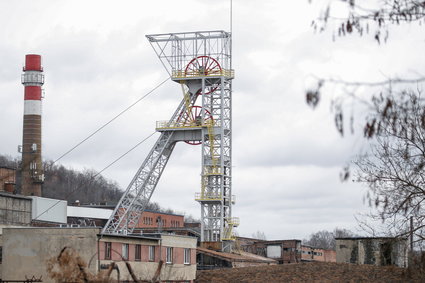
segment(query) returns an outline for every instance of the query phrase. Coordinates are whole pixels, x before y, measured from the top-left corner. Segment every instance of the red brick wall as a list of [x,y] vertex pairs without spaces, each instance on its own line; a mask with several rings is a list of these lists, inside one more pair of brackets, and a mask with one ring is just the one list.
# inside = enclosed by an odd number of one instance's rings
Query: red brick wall
[[196,249],[191,249],[191,264],[195,264],[196,262]]
[[336,251],[330,250],[324,250],[324,255],[326,263],[327,262],[336,262]]
[[16,170],[7,168],[0,168],[0,191],[6,190],[5,189],[5,183],[10,183],[15,184],[15,174]]
[[[121,256],[123,243],[115,242],[111,242],[111,261],[123,261]],[[173,264],[184,264],[184,248],[173,247]],[[155,246],[155,262],[159,262],[161,256],[165,263],[166,260],[166,246],[161,246],[161,252],[159,246]],[[149,262],[149,245],[141,245],[141,262]],[[100,260],[105,260],[105,248],[106,246],[105,242],[99,242],[99,254]],[[129,261],[135,261],[135,252],[136,244],[129,244]],[[196,264],[196,249],[190,249],[191,255],[190,264]]]
[[[112,249],[111,250],[111,259],[109,260],[117,261],[121,261],[122,259],[121,255],[123,243],[116,242],[112,242],[111,245]],[[147,245],[141,245],[141,261],[144,262],[148,262],[149,260],[149,246]],[[135,254],[136,244],[129,244],[129,261],[135,261]],[[100,260],[106,260],[105,257],[105,242],[100,242],[99,245],[99,254]],[[159,248],[158,246],[155,246],[155,262],[159,262],[160,259]],[[164,255],[163,259],[165,259],[165,249],[163,249],[164,251]]]
[[122,243],[112,242],[111,260],[117,261],[121,261],[122,259],[121,252],[122,254]]
[[158,227],[158,225],[157,220],[160,216],[163,222],[162,228],[163,227],[184,227],[184,216],[168,214],[160,213],[155,212],[145,211],[140,218],[138,224],[135,228],[154,228]]
[[142,245],[141,248],[141,261],[144,262],[148,262],[149,260],[149,246]]
[[173,262],[177,264],[183,264],[184,262],[184,249],[182,248],[174,248],[174,260]]
[[[305,260],[311,261],[330,262],[336,262],[336,252],[332,250],[328,250],[310,247],[308,246],[302,246],[302,259]],[[307,253],[310,252],[310,254]]]

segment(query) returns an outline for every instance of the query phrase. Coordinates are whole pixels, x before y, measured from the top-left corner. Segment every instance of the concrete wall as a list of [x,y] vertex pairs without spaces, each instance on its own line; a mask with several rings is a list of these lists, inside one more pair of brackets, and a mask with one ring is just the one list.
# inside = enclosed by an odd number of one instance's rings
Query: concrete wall
[[[29,278],[42,276],[44,283],[56,282],[47,273],[47,261],[58,256],[63,248],[67,247],[75,251],[78,255],[88,266],[87,271],[95,276],[98,272],[98,266],[104,273],[113,260],[117,265],[120,271],[120,280],[133,280],[121,256],[123,243],[129,246],[129,257],[128,261],[133,269],[136,276],[144,280],[151,280],[159,265],[160,260],[165,261],[165,253],[166,247],[173,247],[173,262],[169,264],[163,264],[160,276],[160,280],[181,280],[190,281],[196,278],[196,238],[183,236],[165,235],[150,238],[141,236],[104,236],[100,239],[100,228],[41,228],[3,228],[3,259],[1,280],[24,280],[25,276]],[[110,242],[113,250],[110,261],[105,259],[105,242]],[[142,257],[140,261],[135,260],[135,248],[137,244],[142,246]],[[148,254],[149,246],[155,246],[155,261],[149,261]],[[184,264],[184,249],[190,249],[191,255],[190,264]],[[117,279],[117,272],[113,271],[111,278]]]
[[[66,228],[3,228],[3,253],[2,280],[24,280],[26,275],[29,279],[33,276],[39,278],[41,275],[44,283],[56,282],[48,276],[46,269],[46,261],[53,257],[57,257],[64,247],[69,247],[73,249],[88,263],[91,258],[96,258],[97,250],[97,234],[101,231],[97,228],[82,228],[78,229]],[[97,261],[93,260],[89,266],[88,270],[95,273],[97,269]]]
[[401,267],[407,267],[407,250],[408,246],[407,239],[398,238],[342,238],[340,239],[336,239],[336,261],[340,262],[360,264],[368,264],[381,266],[384,265],[395,265]]
[[4,193],[0,193],[0,224],[17,225],[23,225],[25,226],[31,224],[31,199],[27,197],[20,196]]

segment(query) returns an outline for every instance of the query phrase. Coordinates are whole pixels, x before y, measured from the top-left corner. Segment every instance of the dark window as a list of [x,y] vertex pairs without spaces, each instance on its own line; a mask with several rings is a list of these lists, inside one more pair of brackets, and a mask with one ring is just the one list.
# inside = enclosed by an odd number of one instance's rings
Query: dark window
[[141,245],[137,244],[135,246],[135,260],[137,261],[141,261]]
[[111,242],[105,242],[105,259],[106,259],[110,260],[111,258]]

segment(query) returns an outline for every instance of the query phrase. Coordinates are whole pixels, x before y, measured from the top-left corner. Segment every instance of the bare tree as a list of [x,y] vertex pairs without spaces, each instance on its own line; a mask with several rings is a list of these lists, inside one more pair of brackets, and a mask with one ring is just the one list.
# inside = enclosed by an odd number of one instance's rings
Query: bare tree
[[256,232],[252,234],[252,238],[260,240],[266,240],[266,236],[264,232],[257,230]]
[[374,97],[375,112],[369,116],[365,132],[366,136],[374,138],[370,152],[361,156],[354,162],[356,166],[357,181],[365,183],[370,188],[367,198],[370,205],[375,207],[378,212],[372,216],[388,224],[395,236],[406,236],[409,232],[409,220],[412,215],[414,222],[414,231],[417,241],[424,241],[425,209],[425,121],[425,102],[417,92],[402,92],[398,96]]
[[[314,29],[321,32],[327,30],[330,22],[337,27],[333,32],[334,34],[333,38],[355,34],[362,36],[370,33],[379,44],[386,42],[389,36],[391,27],[395,25],[402,25],[414,23],[421,25],[425,22],[425,1],[419,0],[377,0],[373,1],[349,0],[329,0],[320,13],[319,17],[313,21],[312,25]],[[349,120],[351,132],[354,119],[352,113],[347,120],[345,113],[348,112],[346,108],[351,106],[357,102],[365,103],[369,106],[374,104],[371,99],[371,95],[366,98],[361,98],[357,90],[361,87],[371,90],[369,93],[380,92],[391,94],[391,91],[397,84],[401,89],[407,85],[416,85],[425,82],[425,75],[418,73],[415,77],[391,76],[381,81],[367,82],[358,81],[354,82],[349,80],[349,78],[341,79],[317,77],[317,84],[306,91],[306,98],[307,104],[314,108],[317,106],[321,98],[321,94],[324,90],[325,85],[339,85],[342,93],[333,100],[331,106],[334,117],[335,125],[340,134],[344,135],[347,131],[344,127]],[[339,15],[337,17],[332,13],[334,6],[338,6]],[[346,11],[345,16],[341,11],[341,7],[346,6]],[[403,74],[404,69],[397,72]]]
[[346,229],[336,228],[332,232],[330,231],[324,230],[313,233],[310,235],[309,239],[305,239],[303,240],[303,244],[311,246],[315,248],[320,248],[324,249],[335,250],[336,246],[336,243],[335,238],[350,237],[355,236],[355,234],[349,230]]
[[[422,22],[425,18],[425,1],[417,0],[383,0],[379,1],[339,0],[337,1],[329,1],[322,12],[319,18],[315,20],[312,24],[315,30],[324,31],[330,21],[339,23],[337,25],[336,35],[341,36],[345,36],[354,33],[361,35],[371,33],[377,42],[380,43],[387,40],[389,33],[388,28],[392,25],[397,25],[414,22]],[[332,9],[335,2],[346,5],[347,10],[346,17],[336,17],[332,15]]]

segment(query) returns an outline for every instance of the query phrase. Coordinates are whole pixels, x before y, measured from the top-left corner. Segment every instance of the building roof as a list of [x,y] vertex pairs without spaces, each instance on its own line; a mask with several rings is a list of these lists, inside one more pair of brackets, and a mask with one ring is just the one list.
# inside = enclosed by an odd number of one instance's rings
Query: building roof
[[[116,205],[117,204],[108,204],[104,205],[96,204],[82,204],[78,206],[71,206],[74,207],[79,207],[96,209],[100,209],[111,210],[115,209]],[[169,213],[163,212],[147,209],[145,209],[144,212],[149,212],[159,214],[168,215],[179,216],[183,217],[185,216],[181,214]]]
[[101,237],[106,237],[123,238],[142,239],[148,240],[152,240],[159,241],[161,237],[161,235],[157,234],[152,234],[148,236],[143,235],[131,234],[127,235],[119,234],[97,234]]
[[339,238],[335,238],[335,240],[374,240],[372,239],[379,240],[406,240],[409,238],[407,237],[337,237]]
[[300,242],[301,244],[301,240],[295,239],[291,239],[287,240],[279,240],[265,241],[261,242],[265,245],[271,245],[282,244],[292,242]]
[[1,169],[5,169],[12,170],[16,171],[16,168],[8,166],[0,166]]
[[29,197],[22,195],[14,194],[0,191],[0,196],[8,197],[12,198],[23,199],[31,201],[32,199]]
[[198,247],[197,249],[197,253],[201,254],[205,254],[214,257],[219,258],[223,260],[234,262],[257,262],[272,263],[276,263],[276,261],[272,259],[249,253],[241,251],[240,250],[239,254],[233,253],[220,252],[203,248]]

